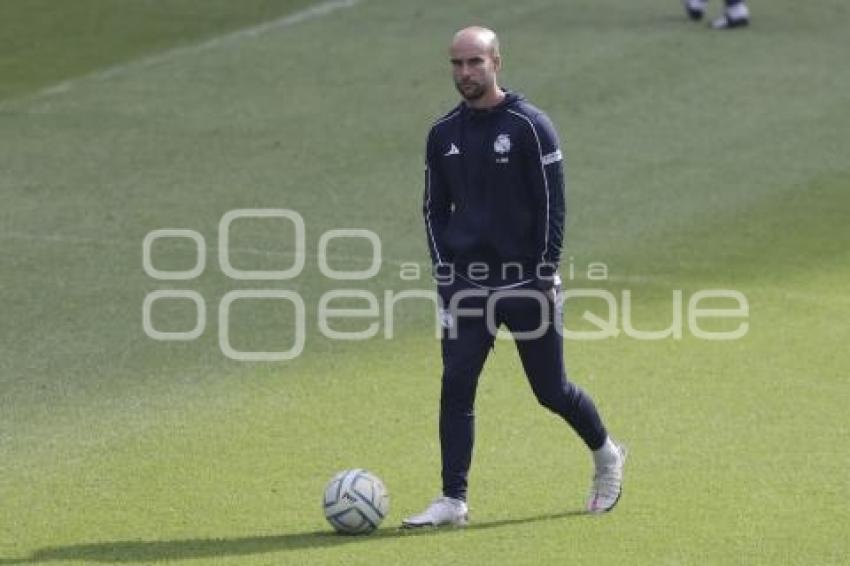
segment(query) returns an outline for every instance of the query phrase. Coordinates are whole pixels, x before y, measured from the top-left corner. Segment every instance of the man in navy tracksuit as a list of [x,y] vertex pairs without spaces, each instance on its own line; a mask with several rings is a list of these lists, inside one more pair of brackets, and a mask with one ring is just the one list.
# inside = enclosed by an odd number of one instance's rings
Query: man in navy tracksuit
[[478,379],[499,325],[505,325],[513,335],[527,378],[538,401],[568,422],[592,452],[596,469],[587,508],[591,513],[611,510],[620,498],[625,450],[610,438],[590,397],[565,378],[560,313],[560,282],[557,272],[561,251],[565,217],[563,157],[555,129],[548,117],[518,94],[501,89],[495,79],[501,63],[497,36],[491,30],[474,26],[456,33],[450,51],[455,84],[464,101],[432,126],[426,145],[426,185],[423,210],[427,236],[441,301],[443,367],[440,416],[443,494],[424,511],[402,521],[405,527],[464,525],[468,522],[467,481],[473,446],[473,407]]

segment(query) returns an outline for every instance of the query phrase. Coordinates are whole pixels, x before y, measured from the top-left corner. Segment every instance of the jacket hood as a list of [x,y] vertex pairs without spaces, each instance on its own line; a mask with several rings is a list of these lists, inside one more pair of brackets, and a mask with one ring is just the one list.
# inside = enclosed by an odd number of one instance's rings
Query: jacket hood
[[505,97],[500,103],[492,107],[484,109],[478,109],[472,108],[464,102],[461,102],[460,106],[463,111],[471,113],[473,115],[484,115],[510,107],[525,99],[525,97],[520,93],[504,89]]

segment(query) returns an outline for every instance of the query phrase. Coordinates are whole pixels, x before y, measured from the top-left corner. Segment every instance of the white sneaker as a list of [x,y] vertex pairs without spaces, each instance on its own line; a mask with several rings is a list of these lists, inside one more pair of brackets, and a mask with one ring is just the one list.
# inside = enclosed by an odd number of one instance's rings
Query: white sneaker
[[728,8],[724,11],[723,15],[713,21],[712,26],[713,29],[732,29],[749,26],[750,21],[750,15],[749,10],[746,4],[742,2]]
[[445,525],[451,525],[457,527],[461,527],[468,524],[468,507],[465,501],[448,497],[442,496],[433,501],[424,512],[407,518],[402,521],[402,528],[437,527]]
[[586,506],[588,513],[602,513],[612,510],[619,500],[622,492],[623,470],[627,455],[625,446],[615,443],[619,456],[616,462],[596,469]]

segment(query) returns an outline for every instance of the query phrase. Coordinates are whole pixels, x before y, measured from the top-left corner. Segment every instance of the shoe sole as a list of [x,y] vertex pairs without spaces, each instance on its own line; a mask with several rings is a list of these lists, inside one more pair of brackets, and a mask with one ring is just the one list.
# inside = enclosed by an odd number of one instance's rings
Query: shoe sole
[[432,523],[418,524],[410,524],[402,523],[399,529],[408,530],[420,530],[433,529],[456,528],[463,528],[467,526],[467,523],[445,523],[438,525]]
[[450,522],[437,525],[431,522],[418,524],[414,523],[402,522],[400,528],[408,530],[423,529],[434,529],[447,527],[462,528],[467,526],[469,522],[468,515],[467,515],[457,522]]
[[725,25],[715,25],[715,23],[710,24],[711,29],[718,30],[730,30],[742,28],[750,26],[749,18],[745,19],[731,20],[727,18]]

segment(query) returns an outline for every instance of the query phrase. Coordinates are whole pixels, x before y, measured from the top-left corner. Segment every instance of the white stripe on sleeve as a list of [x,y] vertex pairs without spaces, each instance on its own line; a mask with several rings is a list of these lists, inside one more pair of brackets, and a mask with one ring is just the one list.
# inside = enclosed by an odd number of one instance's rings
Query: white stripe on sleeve
[[541,160],[544,166],[560,161],[564,158],[560,149],[556,149],[556,150],[546,155],[542,156]]

